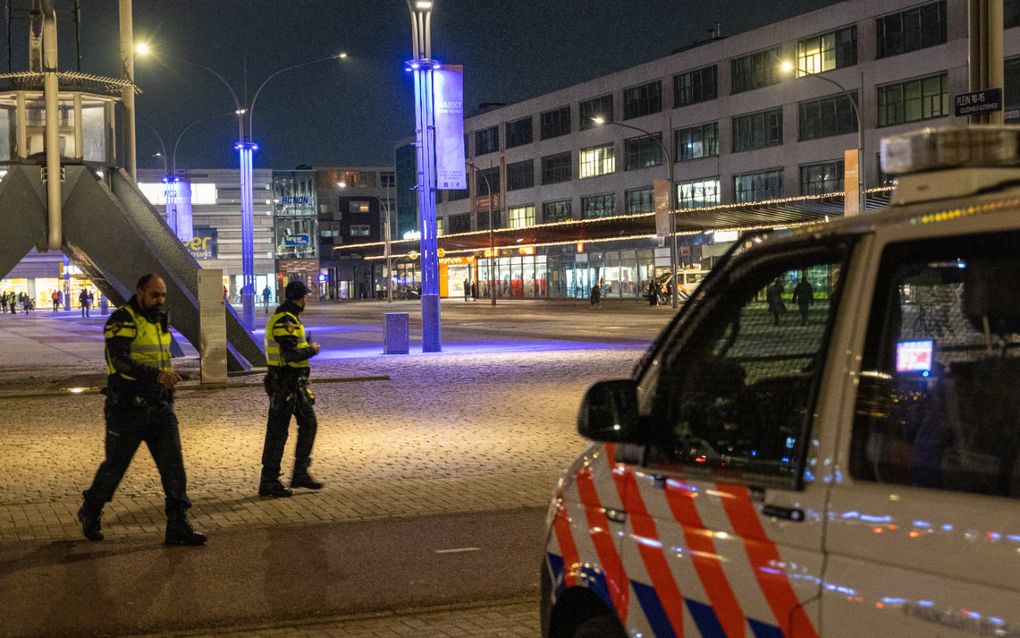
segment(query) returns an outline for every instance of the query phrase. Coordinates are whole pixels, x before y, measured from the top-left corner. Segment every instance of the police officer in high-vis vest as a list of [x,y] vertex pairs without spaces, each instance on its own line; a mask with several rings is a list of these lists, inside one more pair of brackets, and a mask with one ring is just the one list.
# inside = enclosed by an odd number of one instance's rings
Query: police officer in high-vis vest
[[[288,283],[284,290],[285,301],[270,318],[265,328],[265,346],[268,370],[264,383],[270,401],[259,489],[259,496],[287,497],[292,495],[292,488],[322,489],[323,484],[312,478],[308,471],[318,422],[314,411],[314,396],[309,385],[309,359],[320,352],[320,344],[308,342],[304,327],[299,317],[305,306],[305,299],[310,291],[303,282],[296,280]],[[292,414],[296,419],[298,428],[293,475],[289,488],[280,481],[281,463]]]
[[77,515],[86,538],[93,541],[102,540],[101,509],[112,497],[140,443],[145,442],[158,468],[165,496],[165,510],[168,520],[165,537],[165,544],[196,546],[206,543],[206,537],[193,529],[186,515],[191,504],[186,494],[186,479],[177,419],[174,410],[174,386],[183,379],[171,366],[169,322],[165,309],[167,290],[165,282],[158,275],[148,274],[137,281],[135,293],[126,305],[112,314],[105,324],[105,350],[109,377],[104,393],[107,397],[104,408],[106,426],[105,459],[99,467],[92,484],[84,493],[84,502]]

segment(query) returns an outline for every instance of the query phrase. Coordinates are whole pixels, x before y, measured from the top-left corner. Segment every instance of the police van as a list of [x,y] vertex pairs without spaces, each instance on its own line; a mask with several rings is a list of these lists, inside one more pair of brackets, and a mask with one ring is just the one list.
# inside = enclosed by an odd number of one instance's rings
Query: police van
[[[1020,142],[1020,129],[976,127],[925,131],[884,141],[883,169],[899,178],[889,209],[741,241],[703,283],[627,379],[598,382],[587,391],[579,415],[579,432],[594,442],[563,475],[552,499],[542,571],[542,629],[546,637],[727,636],[769,637],[860,636],[1020,637]],[[764,292],[776,282],[809,282],[798,298],[805,312],[771,313]]]

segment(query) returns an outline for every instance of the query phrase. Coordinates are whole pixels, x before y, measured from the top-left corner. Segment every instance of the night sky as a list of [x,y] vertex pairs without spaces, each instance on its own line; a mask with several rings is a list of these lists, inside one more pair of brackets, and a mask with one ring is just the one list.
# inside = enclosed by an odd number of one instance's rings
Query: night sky
[[[134,0],[135,40],[148,40],[155,51],[204,64],[222,74],[245,103],[245,62],[248,97],[274,70],[346,50],[348,60],[324,62],[277,76],[260,94],[255,112],[256,167],[287,169],[300,165],[390,165],[395,141],[413,134],[412,85],[402,66],[411,51],[410,16],[404,0]],[[433,58],[465,66],[465,107],[468,115],[482,102],[513,103],[670,54],[675,49],[706,38],[713,23],[720,22],[723,35],[730,35],[835,3],[827,0],[437,0],[433,12]],[[136,60],[136,80],[144,93],[137,98],[138,118],[156,129],[170,147],[183,127],[194,121],[234,110],[231,94],[209,73],[187,65],[149,58]],[[83,71],[120,77],[117,0],[82,0],[81,49]],[[225,115],[194,125],[179,140],[177,168],[235,167],[236,118]],[[75,69],[74,23],[68,10],[72,0],[57,0],[61,69]],[[162,167],[157,139],[145,125],[138,124],[139,167]],[[15,70],[25,69],[25,23],[14,23],[13,62]]]

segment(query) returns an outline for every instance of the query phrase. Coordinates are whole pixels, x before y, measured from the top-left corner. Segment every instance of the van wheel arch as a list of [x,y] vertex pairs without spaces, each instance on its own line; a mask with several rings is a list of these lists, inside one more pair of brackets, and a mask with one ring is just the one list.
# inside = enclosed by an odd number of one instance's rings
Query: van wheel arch
[[[548,638],[574,638],[575,635],[589,637],[601,636],[625,638],[625,633],[613,610],[604,604],[602,600],[588,589],[583,587],[573,587],[563,593],[552,608]],[[578,634],[579,629],[584,633]]]

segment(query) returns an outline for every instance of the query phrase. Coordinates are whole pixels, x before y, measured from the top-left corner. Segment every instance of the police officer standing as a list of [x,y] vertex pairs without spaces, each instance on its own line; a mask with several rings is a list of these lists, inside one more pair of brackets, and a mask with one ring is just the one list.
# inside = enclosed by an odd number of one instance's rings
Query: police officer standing
[[156,274],[147,274],[137,281],[135,293],[125,306],[112,313],[105,325],[105,353],[109,372],[104,410],[106,424],[105,459],[99,467],[92,484],[84,493],[84,502],[77,514],[85,537],[92,541],[102,541],[101,516],[102,508],[112,497],[140,443],[145,442],[158,468],[165,496],[165,510],[168,520],[165,537],[165,544],[195,546],[206,543],[206,537],[193,529],[186,515],[191,504],[186,495],[186,479],[177,419],[174,410],[174,387],[183,378],[171,368],[169,320],[165,310],[167,290],[165,282]]
[[[270,318],[265,328],[265,346],[268,370],[264,383],[270,401],[259,491],[259,496],[288,497],[292,495],[292,488],[322,489],[323,484],[313,479],[309,473],[310,457],[317,429],[317,421],[314,409],[314,396],[309,386],[309,359],[321,351],[318,343],[309,343],[299,315],[305,307],[305,300],[310,291],[301,280],[288,282],[284,292],[285,300]],[[298,429],[293,475],[289,488],[280,481],[281,463],[292,414],[296,418]]]

